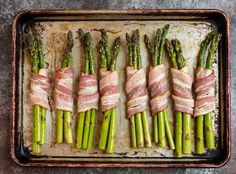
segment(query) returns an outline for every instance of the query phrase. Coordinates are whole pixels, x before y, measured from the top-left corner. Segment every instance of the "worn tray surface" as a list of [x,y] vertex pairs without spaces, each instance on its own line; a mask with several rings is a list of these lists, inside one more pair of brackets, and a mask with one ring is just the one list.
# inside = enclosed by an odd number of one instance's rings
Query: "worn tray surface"
[[[76,85],[77,79],[83,65],[83,58],[81,46],[76,31],[80,28],[91,32],[95,57],[97,68],[99,67],[99,56],[96,47],[100,38],[100,29],[107,29],[110,42],[114,41],[114,39],[120,35],[122,44],[117,63],[117,68],[119,75],[119,88],[121,92],[120,105],[118,109],[117,116],[116,153],[112,155],[105,154],[97,148],[98,146],[102,115],[100,111],[96,123],[94,147],[91,151],[78,150],[74,148],[74,144],[70,146],[65,144],[58,145],[54,143],[55,137],[55,109],[53,105],[52,91],[50,91],[50,108],[47,112],[47,131],[48,143],[42,146],[42,153],[39,155],[32,155],[30,160],[43,160],[88,161],[116,161],[120,162],[131,161],[135,162],[148,161],[210,161],[220,156],[224,151],[222,145],[223,128],[220,125],[219,113],[220,109],[219,104],[219,80],[220,76],[219,71],[219,58],[220,52],[215,56],[213,67],[214,67],[216,83],[216,100],[214,114],[214,126],[217,142],[217,148],[215,151],[199,156],[192,154],[182,159],[176,159],[173,152],[167,148],[158,148],[155,144],[150,148],[144,148],[136,149],[130,148],[130,134],[129,121],[126,117],[126,96],[124,91],[124,87],[126,79],[125,72],[125,68],[127,65],[127,50],[125,38],[125,33],[130,33],[137,28],[140,29],[141,39],[141,48],[142,62],[145,69],[148,72],[149,61],[143,39],[143,34],[153,35],[157,28],[161,28],[167,24],[170,24],[170,29],[167,38],[170,39],[178,38],[182,44],[184,57],[185,57],[190,70],[190,74],[194,77],[194,69],[196,66],[197,56],[200,44],[207,34],[213,30],[220,30],[218,25],[214,20],[210,20],[200,17],[189,20],[194,17],[187,18],[179,16],[167,17],[142,16],[128,15],[124,17],[118,15],[110,16],[102,15],[94,17],[90,16],[80,16],[66,17],[60,16],[51,18],[50,16],[41,16],[22,22],[19,28],[19,37],[23,37],[23,33],[25,27],[34,23],[42,33],[44,45],[44,52],[49,72],[54,79],[55,71],[60,68],[64,45],[65,47],[66,33],[71,29],[74,35],[75,43],[73,50],[74,62],[73,66],[75,74],[74,80]],[[18,81],[22,88],[19,88],[19,97],[22,101],[21,105],[22,113],[18,120],[18,126],[17,130],[21,131],[23,130],[24,146],[31,150],[32,124],[32,107],[30,103],[28,94],[30,70],[30,59],[26,52],[23,51],[22,45],[19,45],[21,63],[18,68],[22,75],[18,77]],[[171,124],[173,124],[172,102],[170,99],[168,111]],[[78,116],[76,111],[73,116],[73,128],[75,129]],[[152,134],[152,119],[150,115],[149,120],[149,129]],[[164,64],[168,67],[167,57],[165,56]],[[192,132],[192,138],[194,141],[194,132]],[[194,151],[194,142],[192,151]]]

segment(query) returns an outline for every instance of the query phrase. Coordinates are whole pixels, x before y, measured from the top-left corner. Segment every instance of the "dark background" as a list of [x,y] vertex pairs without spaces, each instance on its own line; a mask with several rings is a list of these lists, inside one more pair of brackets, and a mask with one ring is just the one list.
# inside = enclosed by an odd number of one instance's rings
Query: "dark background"
[[[236,121],[234,117],[234,112],[236,112],[235,102],[236,77],[234,76],[236,73],[236,64],[235,60],[236,54],[236,0],[210,0],[206,1],[202,0],[183,0],[179,1],[175,0],[147,0],[149,1],[141,0],[134,0],[130,1],[126,0],[112,0],[108,1],[96,0],[43,0],[0,0],[0,173],[6,173],[11,174],[15,173],[20,174],[27,173],[31,174],[38,173],[62,174],[83,173],[141,173],[164,173],[207,174],[230,173],[235,174],[236,172],[236,148],[234,148],[234,136],[236,133]],[[10,105],[10,85],[12,70],[11,63],[11,24],[13,16],[18,12],[25,9],[137,9],[140,8],[175,8],[173,9],[182,8],[214,8],[223,10],[230,16],[230,33],[231,49],[230,54],[231,58],[232,88],[231,93],[232,97],[232,139],[233,145],[231,159],[224,167],[217,169],[173,169],[169,168],[165,169],[153,168],[142,168],[138,169],[130,168],[124,169],[112,168],[108,169],[100,168],[76,168],[72,169],[54,168],[24,168],[19,166],[12,161],[10,157],[9,141]]]

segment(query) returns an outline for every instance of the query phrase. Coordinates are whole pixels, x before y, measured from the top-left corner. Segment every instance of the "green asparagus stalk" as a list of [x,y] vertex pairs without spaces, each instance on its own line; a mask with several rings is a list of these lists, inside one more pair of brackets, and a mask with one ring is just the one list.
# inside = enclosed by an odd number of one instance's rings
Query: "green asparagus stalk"
[[[77,129],[76,143],[76,147],[77,149],[81,149],[82,147],[83,138],[84,126],[85,116],[85,112],[81,112],[79,113]],[[89,61],[87,53],[86,55],[84,40],[84,36],[85,34],[81,28],[80,30],[79,28],[78,33],[80,40],[80,42],[83,48],[83,50],[85,57],[85,63],[83,72],[86,74],[90,73],[89,72]]]
[[[139,113],[135,115],[135,122],[137,142],[137,147],[144,147],[144,143],[143,128],[142,122],[141,113]],[[138,45],[137,44],[137,36],[134,34],[136,33],[135,31],[132,38],[133,44],[133,64],[135,69],[138,69],[138,64],[137,49]]]
[[[133,116],[132,115],[130,119],[131,137],[131,146],[135,148],[136,147],[137,147],[136,131],[135,124],[135,117]],[[126,38],[128,49],[128,60],[129,66],[133,66],[133,59],[132,61],[133,54],[132,41],[127,32],[126,34]]]
[[[190,154],[192,149],[191,146],[192,145],[191,140],[191,115],[189,114],[183,113],[183,153],[186,154]],[[179,40],[175,39],[176,40],[172,40],[172,43],[175,48],[176,54],[177,63],[180,70],[181,69],[185,66],[185,60],[183,56],[181,45],[181,42],[180,44]]]
[[[199,154],[203,154],[204,152],[204,132],[203,134],[204,127],[203,125],[204,119],[203,115],[201,115],[195,118],[196,122],[196,153]],[[201,43],[200,48],[199,55],[198,66],[204,68],[205,66],[204,62],[204,58],[208,45],[210,42],[212,38],[213,34],[212,33],[208,35],[205,40]]]
[[[116,123],[116,108],[113,108],[111,112],[111,117],[110,121],[109,130],[107,146],[106,153],[110,154],[114,153],[115,145],[115,139]],[[115,41],[113,46],[113,50],[112,57],[110,64],[110,71],[114,71],[116,68],[116,61],[120,48],[120,38],[118,37]]]
[[[180,112],[176,112],[175,115],[176,115],[175,124],[175,129],[176,127],[175,133],[175,137],[176,153],[176,157],[180,158],[181,156],[182,158],[182,130],[183,126],[182,121],[182,113]],[[169,56],[172,66],[172,67],[177,69],[179,68],[177,62],[176,57],[176,53],[174,48],[171,42],[167,39],[165,41],[165,46],[167,50],[167,52]]]
[[[105,150],[106,149],[108,133],[108,130],[110,122],[110,117],[111,111],[109,110],[104,113],[101,129],[101,133],[100,138],[99,147],[101,150]],[[107,61],[105,49],[103,45],[103,41],[101,40],[99,43],[99,51],[101,59],[101,68],[108,68],[107,63]]]
[[[144,143],[143,128],[142,122],[141,113],[139,113],[135,115],[135,123],[137,139],[137,147],[144,147]],[[132,38],[133,44],[133,64],[136,70],[137,68],[138,70],[138,64],[137,49],[138,45],[137,44],[138,41],[137,40],[136,32],[135,31]]]
[[[38,105],[34,105],[33,108],[33,126],[32,145],[32,152],[35,153],[40,153],[41,151],[39,143],[40,143],[41,137],[41,107]],[[38,55],[37,41],[33,32],[32,31],[31,27],[27,36],[26,43],[26,47],[27,45],[29,53],[31,60],[31,72],[37,74],[39,71],[39,59]]]
[[[104,115],[102,123],[100,139],[99,145],[99,149],[106,150],[106,153],[110,154],[114,153],[115,147],[115,142],[116,122],[116,110],[115,108],[105,112]],[[101,66],[102,68],[106,68],[111,71],[114,71],[116,68],[116,61],[120,47],[120,38],[116,39],[112,48],[112,55],[108,44],[108,38],[107,34],[105,30],[104,29],[101,33],[102,39],[99,44],[99,51],[101,55]]]
[[[37,43],[37,47],[39,60],[39,69],[45,68],[44,67],[45,65],[43,51],[42,38],[39,34],[38,32],[34,31],[35,37]],[[40,144],[45,144],[46,142],[46,108],[41,107],[41,131],[40,129],[41,135],[40,140]]]
[[[147,147],[151,147],[151,140],[150,133],[148,127],[147,116],[146,111],[143,111],[141,114],[142,122],[143,130],[145,145]],[[136,42],[137,48],[137,58],[138,62],[137,60],[138,66],[137,64],[138,69],[142,68],[142,63],[140,49],[140,35],[139,30],[136,30],[134,34],[134,42]]]
[[[159,136],[159,143],[160,147],[165,147],[166,142],[165,141],[165,127],[169,127],[169,121],[165,122],[164,121],[164,117],[165,117],[164,113],[165,111],[167,115],[167,113],[165,110],[159,113],[158,114],[158,120]],[[157,60],[158,64],[159,65],[163,63],[163,57],[164,47],[165,39],[169,29],[169,25],[167,25],[163,28],[160,40],[159,48],[159,52]],[[171,143],[173,138],[172,136],[173,135],[169,136],[170,134],[167,134],[167,135],[168,141],[171,146],[173,144]],[[171,133],[170,131],[169,133]],[[172,146],[171,148],[173,148]]]
[[[93,57],[91,49],[92,49],[91,46],[91,38],[90,33],[86,33],[84,36],[84,45],[85,53],[87,56],[87,58],[89,62],[89,72],[88,70],[87,74],[94,73]],[[82,147],[82,149],[87,149],[89,133],[90,131],[91,112],[91,110],[87,110],[85,114],[85,118],[83,134]]]
[[[214,150],[215,148],[215,143],[214,134],[212,118],[212,112],[208,113],[209,114],[204,115],[204,120],[205,126],[204,124],[205,132],[206,144],[206,148],[209,150]],[[211,69],[212,67],[213,58],[215,53],[216,53],[218,46],[218,44],[221,38],[221,34],[217,33],[213,38],[211,42],[211,43],[207,57],[206,63],[206,67],[207,69]]]
[[[166,145],[166,140],[165,136],[167,135],[168,142],[171,149],[174,149],[173,137],[171,132],[168,119],[167,110],[165,110],[163,111],[158,113],[153,116],[153,123],[154,121],[153,128],[154,142],[159,144],[160,147],[165,147]],[[145,42],[149,55],[150,59],[151,57],[152,66],[154,67],[163,63],[163,58],[165,39],[169,29],[169,25],[166,25],[163,29],[159,29],[157,30],[153,45],[153,49],[147,35],[146,34],[144,38]]]
[[[204,135],[203,130],[205,130],[205,136],[206,148],[210,150],[213,150],[215,147],[214,133],[212,125],[212,113],[207,113],[209,114],[197,116],[195,119],[196,119],[196,153],[199,154],[203,154],[204,152]],[[211,69],[213,57],[218,47],[218,43],[221,37],[221,35],[215,32],[212,32],[208,34],[205,40],[201,43],[200,48],[199,55],[198,66],[204,68],[205,66],[204,61],[204,57],[207,50],[208,45],[210,44],[210,46],[206,61],[206,68]],[[204,121],[204,125],[203,127],[203,123]]]
[[[90,126],[88,140],[87,149],[91,149],[94,135],[94,133],[96,118],[97,110],[95,109],[91,109],[91,111]],[[90,74],[94,74],[95,72],[94,62],[94,58],[92,52],[91,40],[91,36],[90,33],[87,33],[85,36],[85,40],[87,44],[88,53],[89,59],[89,64]]]
[[[76,148],[81,149],[79,148],[86,149],[90,149],[92,148],[94,133],[96,117],[96,113],[97,113],[96,109],[91,109],[87,111],[79,113],[79,116],[77,130],[77,137]],[[84,73],[87,74],[94,74],[95,72],[94,63],[94,59],[92,51],[91,40],[91,36],[89,32],[85,34],[82,29],[79,29],[78,32],[81,43],[82,46],[84,51],[85,59]]]
[[[67,111],[57,110],[57,128],[56,137],[56,141],[58,144],[63,142],[63,134],[64,136],[65,142],[69,144],[73,143],[72,130],[72,119],[71,112]],[[64,56],[64,58],[62,62],[62,68],[70,67],[72,64],[72,48],[74,44],[72,32],[70,30],[67,35],[67,42],[65,51]]]
[[[155,35],[154,52],[149,38],[147,35],[144,35],[144,39],[149,56],[151,59],[152,65],[153,67],[157,66],[158,62],[158,48],[159,44],[157,42],[161,41],[160,40],[159,35],[160,37],[161,31],[162,30],[157,30],[156,37]],[[158,117],[157,119],[158,115],[156,113],[153,117],[153,138],[155,143],[158,143],[159,141],[159,133],[158,129],[159,131],[158,122]]]

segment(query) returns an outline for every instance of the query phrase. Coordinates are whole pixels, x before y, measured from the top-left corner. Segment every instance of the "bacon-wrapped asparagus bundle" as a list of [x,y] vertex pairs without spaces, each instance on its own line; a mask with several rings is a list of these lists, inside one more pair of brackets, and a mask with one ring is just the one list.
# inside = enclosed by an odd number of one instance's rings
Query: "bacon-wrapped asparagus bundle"
[[146,111],[148,105],[147,101],[146,78],[146,74],[142,66],[139,41],[140,41],[140,37],[139,30],[134,31],[132,39],[126,33],[126,38],[128,47],[129,57],[129,65],[127,68],[127,80],[125,88],[126,93],[128,97],[127,107],[127,116],[130,120],[131,128],[131,143],[132,147],[144,147],[144,142],[146,147],[151,147],[151,141],[150,134],[148,128],[147,116]]
[[63,143],[63,139],[65,142],[69,144],[73,143],[72,130],[72,117],[71,115],[73,111],[73,103],[74,105],[73,98],[73,70],[71,66],[72,64],[72,48],[74,44],[72,32],[70,31],[69,30],[67,37],[67,42],[63,60],[62,63],[62,69],[61,69],[56,72],[55,87],[54,95],[55,99],[55,106],[57,110],[57,115],[56,136],[56,143],[61,144],[59,143]]
[[106,153],[110,153],[108,154],[114,153],[115,145],[116,118],[116,108],[118,108],[120,95],[118,85],[118,74],[116,70],[116,61],[120,47],[120,39],[119,37],[115,40],[112,51],[111,53],[108,43],[108,38],[107,34],[104,30],[100,33],[102,38],[99,44],[99,50],[101,58],[101,67],[100,72],[101,78],[99,82],[99,87],[101,98],[101,110],[103,113],[103,118],[100,137],[99,148],[106,151]]
[[[201,44],[201,49],[200,47],[198,66],[196,70],[195,89],[196,97],[194,115],[196,122],[196,154],[204,154],[204,130],[205,132],[205,136],[206,148],[209,150],[213,150],[215,147],[214,133],[212,124],[212,111],[214,110],[215,98],[215,84],[214,71],[210,68],[212,68],[212,63],[215,52],[216,53],[221,36],[219,33],[211,32],[213,33],[209,33],[205,40]],[[209,51],[206,60],[206,65],[204,62],[204,58],[207,48],[210,43]],[[202,125],[204,121],[204,126]]]
[[78,96],[77,103],[79,115],[77,129],[76,148],[80,149],[82,146],[82,149],[90,149],[92,146],[94,131],[96,118],[96,114],[98,109],[99,95],[98,90],[97,75],[95,72],[94,63],[94,59],[92,51],[91,42],[91,36],[89,32],[85,34],[84,33],[80,28],[79,31],[78,31],[82,47],[83,47],[85,60],[83,72],[80,74],[78,86]]
[[182,157],[182,153],[187,154],[191,153],[192,148],[191,147],[191,121],[192,123],[191,116],[193,113],[194,101],[192,95],[192,78],[188,73],[188,67],[185,63],[185,60],[182,53],[181,44],[177,39],[173,40],[170,42],[166,39],[165,43],[172,65],[171,71],[172,77],[173,88],[172,93],[172,97],[174,101],[174,107],[176,115],[175,128],[176,128],[175,133],[176,156],[178,157]]
[[150,67],[149,78],[149,88],[152,100],[150,101],[152,114],[153,116],[153,135],[154,141],[155,143],[159,143],[160,147],[164,147],[166,144],[165,136],[167,135],[168,143],[171,150],[175,149],[173,138],[169,124],[167,112],[169,94],[169,90],[167,77],[166,74],[166,70],[163,64],[163,57],[165,38],[168,32],[169,26],[170,25],[166,25],[162,30],[160,29],[157,30],[153,45],[151,43],[148,36],[146,34],[145,37],[145,43],[148,50],[149,56],[151,58],[151,62],[152,66]]
[[40,148],[40,144],[45,144],[46,142],[46,109],[49,107],[48,102],[48,90],[50,86],[50,79],[48,76],[44,61],[42,45],[42,39],[38,32],[34,29],[29,29],[28,35],[27,33],[26,45],[28,48],[29,53],[31,58],[31,70],[30,89],[30,93],[31,103],[33,106],[33,135],[32,152],[35,153],[40,153],[41,149]]

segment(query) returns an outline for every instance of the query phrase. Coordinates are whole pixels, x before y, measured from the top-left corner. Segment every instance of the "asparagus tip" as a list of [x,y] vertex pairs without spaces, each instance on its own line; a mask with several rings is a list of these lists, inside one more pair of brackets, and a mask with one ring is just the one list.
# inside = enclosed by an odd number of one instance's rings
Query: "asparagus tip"
[[71,30],[70,30],[67,35],[67,50],[70,51],[71,51],[73,46],[74,46],[73,34]]

